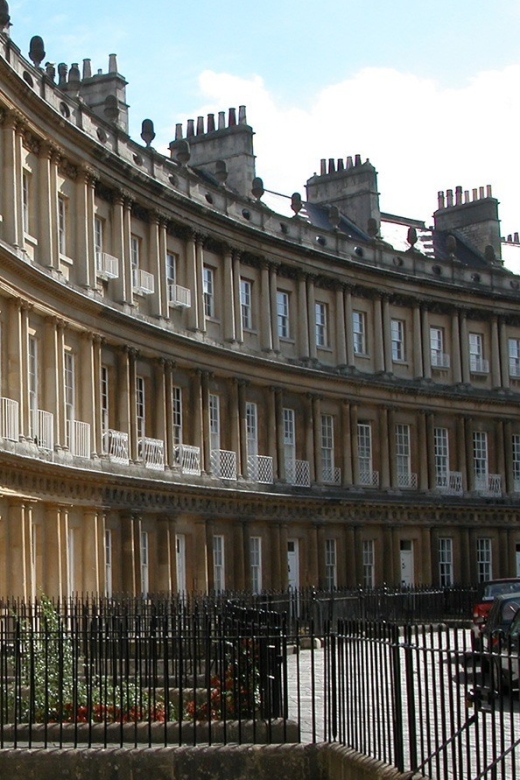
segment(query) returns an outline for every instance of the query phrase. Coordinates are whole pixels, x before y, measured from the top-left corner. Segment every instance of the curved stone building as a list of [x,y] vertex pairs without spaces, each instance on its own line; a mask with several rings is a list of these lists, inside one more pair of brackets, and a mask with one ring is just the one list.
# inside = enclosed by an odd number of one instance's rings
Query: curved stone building
[[375,167],[357,157],[322,162],[320,173],[309,178],[306,195],[284,199],[266,191],[256,176],[251,130],[243,107],[178,126],[167,157],[154,150],[152,122],[143,122],[142,144],[129,138],[125,83],[111,54],[107,73],[92,73],[90,62],[45,67],[42,40],[32,40],[29,62],[11,40],[3,11],[0,49],[0,594],[33,597],[40,589],[55,597],[81,592],[133,593],[357,585],[451,583],[520,573],[520,292],[519,279],[503,267],[497,204],[489,189],[440,193],[434,228],[380,212]]

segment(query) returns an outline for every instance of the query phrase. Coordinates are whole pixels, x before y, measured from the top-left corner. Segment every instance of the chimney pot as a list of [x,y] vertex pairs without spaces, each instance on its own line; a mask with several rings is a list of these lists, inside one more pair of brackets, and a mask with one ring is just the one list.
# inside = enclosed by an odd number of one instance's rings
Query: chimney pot
[[347,169],[352,168],[353,166],[353,160],[352,156],[347,156],[347,166],[346,164]]
[[453,190],[449,188],[446,192],[447,203],[447,207],[452,207],[453,205]]
[[116,73],[118,72],[117,63],[117,55],[115,54],[110,54],[109,57],[109,73]]
[[512,243],[512,236],[513,235],[509,234],[507,236],[507,241],[508,243]]
[[326,159],[324,158],[323,157],[320,161],[320,175],[325,175],[326,173]]
[[335,163],[334,158],[329,158],[328,163],[328,173],[330,174],[335,172]]
[[486,197],[492,197],[492,185],[488,184],[486,187]]
[[484,188],[485,187],[481,186],[479,188],[479,199],[483,199],[485,197],[484,194]]
[[197,119],[196,134],[199,135],[203,135],[204,133],[204,118],[200,115]]
[[224,111],[220,111],[219,113],[218,111],[218,130],[224,129],[225,127],[225,113]]
[[207,115],[207,133],[215,131],[215,114],[211,113]]
[[91,64],[91,60],[89,59],[83,59],[83,79],[90,78],[92,75]]
[[183,128],[182,123],[178,123],[176,124],[175,135],[175,140],[179,140],[183,138]]
[[228,127],[236,126],[236,109],[234,108],[229,108],[228,125]]
[[455,190],[455,199],[456,205],[458,205],[462,204],[462,186],[457,186]]
[[187,137],[195,136],[194,135],[194,120],[192,119],[188,119],[187,126]]
[[338,158],[337,163],[337,170],[339,171],[343,171],[344,169],[344,161],[342,158]]
[[473,188],[472,191],[472,200],[475,201],[478,199],[478,192],[477,188]]
[[361,165],[361,158],[360,154],[356,154],[355,157],[355,166]]
[[437,194],[438,202],[438,209],[444,209],[445,207],[445,198],[444,191],[438,191],[438,196]]
[[465,190],[464,193],[464,203],[469,203],[470,201],[470,197],[469,190]]
[[519,243],[519,234],[520,233],[516,232],[514,234],[514,243]]
[[239,124],[247,124],[246,113],[246,106],[242,105],[243,106],[239,106],[239,111],[238,118]]

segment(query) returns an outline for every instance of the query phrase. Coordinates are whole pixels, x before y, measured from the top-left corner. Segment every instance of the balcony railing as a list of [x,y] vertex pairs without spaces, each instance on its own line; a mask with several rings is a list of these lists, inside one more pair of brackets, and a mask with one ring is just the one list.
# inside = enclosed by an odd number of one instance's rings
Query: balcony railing
[[174,283],[168,283],[168,297],[169,305],[173,307],[181,307],[187,308],[191,307],[191,290]]
[[200,475],[201,471],[200,456],[200,448],[196,446],[181,444],[174,446],[174,454],[175,462],[180,468],[182,474]]
[[13,441],[18,441],[19,437],[19,431],[18,402],[12,399],[4,397],[0,397],[0,438],[7,439]]
[[248,455],[247,463],[248,471],[248,478],[259,483],[266,484],[272,484],[274,480],[273,477],[273,460],[271,456]]
[[501,480],[501,475],[497,474],[485,474],[483,475],[475,475],[475,491],[479,493],[482,496],[494,497],[502,495]]
[[520,377],[520,358],[516,358],[510,357],[509,360],[509,372],[510,376],[515,377]]
[[324,484],[341,485],[341,470],[339,467],[329,466],[323,466],[322,471],[322,481]]
[[359,484],[364,486],[375,487],[379,487],[379,472],[372,470],[363,470],[359,472]]
[[103,431],[103,451],[109,458],[112,462],[124,465],[129,465],[129,440],[128,433],[110,429]]
[[219,449],[211,450],[211,467],[213,475],[219,478],[227,480],[237,480],[236,452],[232,451],[228,451]]
[[417,489],[417,474],[409,472],[397,473],[397,484],[399,488],[406,489]]
[[143,461],[146,468],[154,470],[163,471],[164,469],[164,442],[165,441],[147,437],[140,437],[138,440],[138,458]]
[[76,420],[68,420],[68,432],[69,450],[72,455],[83,458],[91,458],[90,437],[90,424]]
[[514,493],[520,493],[520,476],[515,475],[514,478],[513,485],[513,489]]
[[292,459],[286,459],[285,463],[286,479],[289,484],[293,486],[310,487],[310,469],[309,462],[307,461]]
[[447,495],[462,495],[463,491],[462,480],[462,472],[457,472],[448,471],[436,473],[436,489],[440,492]]
[[54,421],[52,413],[40,409],[36,409],[32,412],[31,419],[31,436],[38,447],[44,450],[53,451],[54,447]]
[[436,350],[431,350],[431,366],[434,368],[442,368],[446,369],[450,367],[450,355]]
[[105,252],[96,251],[96,272],[98,277],[105,279],[114,279],[119,277],[119,262],[118,258]]
[[489,361],[479,356],[471,355],[470,358],[470,371],[476,373],[481,373],[485,374],[489,373]]
[[154,290],[154,276],[145,270],[133,268],[133,289],[136,294],[143,295],[153,294]]

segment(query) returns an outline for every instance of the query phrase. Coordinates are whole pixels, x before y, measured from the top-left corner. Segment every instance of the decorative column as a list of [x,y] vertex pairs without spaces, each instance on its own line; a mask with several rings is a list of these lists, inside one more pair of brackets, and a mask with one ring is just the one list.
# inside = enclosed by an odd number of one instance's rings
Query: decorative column
[[236,338],[236,325],[235,302],[236,298],[235,283],[233,269],[233,253],[230,247],[226,246],[224,249],[224,305],[222,314],[224,339],[229,342],[235,342]]
[[260,276],[260,321],[259,325],[260,337],[260,344],[261,350],[269,353],[273,350],[272,333],[271,299],[269,285],[269,263],[263,259],[260,266],[261,271]]
[[250,476],[248,463],[247,440],[246,411],[246,393],[247,381],[243,380],[237,380],[238,398],[238,448],[237,452],[238,468],[237,468],[239,476],[245,478]]
[[155,579],[158,592],[169,593],[175,593],[177,589],[176,586],[176,576],[175,559],[172,553],[175,548],[175,535],[173,529],[173,524],[168,516],[162,516],[157,518],[156,524],[157,546],[157,569]]
[[[456,421],[456,433],[457,455],[457,470],[461,472],[462,478],[462,485],[464,490],[470,490],[470,482],[468,476],[468,468],[466,442],[466,430],[464,418],[465,417],[459,416]],[[470,461],[472,464],[472,453]]]
[[8,111],[5,116],[3,127],[3,164],[2,168],[3,178],[3,196],[2,200],[3,218],[3,237],[6,242],[16,247],[22,247],[24,241],[21,209],[22,197],[21,162],[21,148],[22,140],[21,133],[17,131],[21,117],[14,112]]
[[460,580],[462,584],[468,584],[474,582],[471,571],[471,558],[475,551],[470,548],[470,535],[468,527],[460,527],[460,543],[459,547],[460,553]]
[[[430,490],[436,489],[437,479],[435,465],[435,459],[434,455],[435,451],[435,440],[434,429],[435,427],[434,416],[432,412],[428,411],[426,414],[426,430],[427,452],[429,456],[427,461],[428,479],[428,486]],[[448,469],[450,469],[450,464],[448,464]]]
[[451,318],[451,356],[452,374],[453,384],[459,384],[462,382],[461,342],[460,335],[459,316],[457,311],[453,310]]
[[427,306],[423,305],[421,309],[422,348],[423,374],[425,379],[430,380],[431,378],[431,348],[430,335],[429,312]]
[[12,499],[9,503],[5,531],[7,537],[4,541],[5,549],[8,553],[5,557],[5,564],[7,568],[6,584],[8,589],[6,593],[26,600],[31,598],[35,583],[32,580],[33,576],[31,538],[31,513],[28,505],[17,499]]
[[413,355],[414,377],[420,379],[424,377],[423,360],[423,349],[421,327],[421,309],[418,303],[413,306]]
[[203,444],[204,438],[203,405],[202,373],[198,368],[193,372],[192,391],[193,402],[192,407],[192,421],[193,427],[192,434],[194,446],[199,447],[200,457],[200,468],[203,473],[205,469],[204,455],[205,455]]
[[376,373],[381,373],[385,371],[385,354],[384,345],[382,301],[380,297],[376,297],[373,302],[374,314],[374,365]]
[[[196,275],[198,281],[197,286],[196,304],[198,309],[198,329],[204,333],[206,330],[206,321],[204,301],[203,272],[203,247],[205,237],[200,234],[196,234],[195,239],[195,253]],[[194,302],[192,298],[192,306]]]
[[359,454],[358,449],[358,406],[355,404],[350,404],[350,424],[351,438],[350,436],[351,450],[352,478],[352,482],[355,486],[360,484]]
[[131,281],[127,267],[128,261],[125,253],[128,246],[124,236],[125,228],[124,206],[125,200],[122,191],[116,191],[114,195],[114,199],[112,207],[112,236],[111,245],[114,256],[118,258],[119,263],[119,276],[112,282],[115,298],[121,302],[127,302],[129,294],[127,287]]
[[298,291],[298,299],[297,322],[296,328],[297,330],[297,340],[299,357],[304,360],[310,358],[309,333],[309,320],[307,296],[307,282],[306,275],[300,272],[297,277]]
[[271,322],[272,348],[276,354],[280,352],[280,347],[278,325],[277,294],[277,267],[273,262],[269,266],[269,277]]
[[233,293],[232,310],[234,310],[235,328],[235,339],[240,344],[244,342],[243,329],[241,299],[240,291],[241,275],[241,270],[240,253],[234,250],[232,259],[233,265]]
[[232,585],[233,589],[240,591],[245,590],[246,586],[244,551],[244,523],[241,521],[236,521],[233,526],[233,559],[234,579]]
[[168,309],[163,309],[163,299],[164,289],[166,285],[165,274],[165,255],[161,254],[160,243],[160,231],[161,215],[156,211],[151,209],[148,230],[148,244],[149,270],[152,274],[154,278],[154,291],[151,297],[151,313],[157,317],[166,316]]
[[124,592],[134,597],[140,595],[141,591],[141,561],[140,528],[141,524],[139,515],[129,514],[121,516],[122,568],[122,584]]
[[429,452],[428,430],[427,423],[427,412],[422,408],[419,412],[418,421],[418,438],[419,462],[419,490],[426,491],[430,487],[429,482],[429,470],[428,472]]
[[[52,227],[52,212],[51,199],[55,196],[55,192],[52,188],[51,182],[55,177],[51,177],[51,170],[52,160],[55,153],[54,147],[47,143],[41,145],[38,163],[38,258],[41,265],[48,267],[52,267],[55,254],[54,247],[56,237]],[[4,220],[7,218],[4,211]]]
[[500,365],[500,348],[498,324],[498,320],[496,316],[493,316],[491,322],[491,368],[492,386],[495,388],[499,388],[503,386],[502,383]]
[[124,279],[124,298],[123,302],[131,306],[135,305],[133,271],[131,261],[131,218],[133,202],[130,197],[126,196],[123,199],[123,231],[122,235],[123,243],[123,258],[121,262],[120,274]]
[[191,291],[191,306],[188,310],[187,315],[188,329],[195,331],[199,331],[199,318],[200,304],[199,299],[202,294],[202,278],[199,279],[197,269],[197,258],[195,237],[196,233],[190,233],[186,241],[186,254],[187,282],[188,286]]
[[205,473],[212,475],[211,458],[211,439],[210,430],[209,407],[209,380],[210,374],[206,371],[200,371],[201,389],[202,413],[202,443],[203,453],[202,462]]
[[274,387],[270,387],[267,402],[267,419],[268,423],[267,430],[267,449],[268,455],[272,458],[273,468],[273,475],[275,482],[280,476],[279,472],[278,449],[278,439],[279,435],[277,411],[276,394],[279,391]]
[[154,384],[155,388],[154,401],[155,410],[154,421],[153,437],[163,441],[164,460],[167,461],[167,453],[166,420],[171,414],[171,403],[167,403],[166,380],[166,360],[163,358],[159,358],[154,361]]
[[465,385],[470,383],[469,345],[467,323],[467,313],[463,310],[460,314],[460,347],[462,374],[462,381]]
[[83,589],[85,593],[101,594],[105,592],[105,563],[104,540],[104,515],[96,510],[85,509],[83,514],[82,527],[82,550],[83,572]]
[[390,374],[393,373],[393,369],[391,328],[390,305],[389,297],[385,294],[382,298],[383,328],[384,356],[384,368],[385,372]]
[[499,341],[500,357],[501,369],[502,387],[506,388],[510,387],[509,351],[508,346],[507,332],[506,323],[503,317],[499,317]]
[[287,590],[288,586],[288,540],[287,525],[284,523],[280,523],[280,543],[281,565],[280,571],[281,577],[281,590]]
[[84,331],[81,336],[79,373],[79,407],[80,419],[88,423],[90,427],[90,438],[91,456],[100,454],[100,432],[99,407],[96,402],[100,391],[100,371],[96,371],[96,346],[99,353],[100,336],[97,337],[98,346],[95,342],[96,336],[91,332]]
[[167,232],[168,219],[165,214],[160,214],[158,222],[159,246],[158,258],[157,279],[160,279],[160,293],[158,303],[159,311],[159,315],[165,318],[169,318],[169,294],[168,281],[166,277]]
[[308,340],[309,346],[308,351],[309,357],[313,360],[317,360],[316,330],[315,323],[316,319],[315,304],[315,277],[308,274],[306,283],[307,295],[307,308],[308,334],[309,332]]
[[335,304],[336,360],[338,367],[345,367],[347,364],[347,350],[346,331],[345,306],[343,284],[335,283],[334,287],[335,293]]
[[79,283],[88,288],[96,288],[96,259],[94,255],[94,200],[95,180],[92,169],[81,165],[75,187],[76,192],[75,213],[75,256],[79,261],[77,265],[77,276]]
[[174,381],[173,374],[176,363],[174,361],[167,359],[163,362],[165,389],[165,464],[170,469],[176,464],[174,435],[173,424],[173,410],[172,406]]
[[[273,523],[270,530],[271,554],[271,578],[270,589],[275,590],[282,590],[281,558],[281,537],[280,533],[281,527],[279,523]],[[287,564],[285,562],[285,568],[287,568]],[[285,559],[287,553],[285,551]]]
[[355,359],[353,333],[353,317],[352,294],[352,289],[348,285],[345,289],[344,297],[345,305],[345,325],[346,347],[346,362],[349,367],[354,367],[355,363]]
[[27,332],[27,308],[25,302],[19,298],[13,298],[6,301],[8,327],[6,335],[7,347],[7,389],[9,397],[18,403],[19,432],[23,437],[26,432],[27,394],[24,390],[24,376],[27,376],[27,357],[28,353]]
[[501,474],[501,492],[506,493],[506,465],[504,441],[505,437],[504,422],[503,420],[495,420],[495,436],[496,458],[496,473]]
[[202,519],[194,523],[194,566],[193,591],[206,594],[209,590],[208,561],[208,551],[207,536],[206,521]]
[[430,584],[432,580],[431,551],[432,542],[431,535],[431,527],[423,527],[421,530],[421,565],[419,569],[419,575],[420,579],[419,584],[423,585]]
[[388,437],[390,461],[390,485],[394,488],[398,488],[397,462],[395,426],[395,409],[389,407],[388,414]]
[[[310,397],[309,410],[311,414],[311,423],[309,426],[310,435],[307,450],[311,457],[311,481],[315,482],[320,486],[323,482],[323,469],[321,439],[321,396],[313,394]],[[314,476],[313,478],[312,471],[314,471]]]
[[512,450],[513,441],[512,438],[512,424],[510,420],[506,420],[504,423],[504,434],[505,480],[506,480],[505,489],[506,493],[511,493],[515,492]]
[[356,569],[356,565],[360,552],[356,548],[355,530],[353,526],[346,526],[344,535],[345,539],[345,553],[346,575],[344,584],[348,587],[353,587],[357,585],[359,581],[357,577]]
[[55,439],[59,447],[65,448],[67,440],[65,409],[64,365],[65,333],[66,323],[61,320],[56,320],[55,328],[56,382],[57,380],[56,395]]
[[229,428],[230,434],[230,450],[235,452],[236,459],[237,475],[242,475],[242,466],[240,440],[240,427],[239,404],[239,384],[237,378],[232,378],[229,382],[229,386],[230,390],[228,398],[228,416],[230,424]]
[[53,438],[55,445],[58,443],[59,425],[59,420],[64,411],[59,405],[59,386],[58,363],[58,355],[57,320],[54,318],[49,318],[45,320],[43,343],[43,349],[45,357],[44,364],[43,391],[42,404],[43,408],[53,413]]
[[390,488],[390,461],[389,438],[389,411],[387,407],[380,408],[380,415],[379,419],[380,423],[380,437],[381,445],[380,449],[381,457],[381,488],[386,489]]
[[44,557],[43,588],[46,595],[52,598],[61,600],[67,596],[67,574],[68,570],[67,555],[68,525],[68,516],[67,509],[59,505],[48,504],[45,509],[44,530]]
[[465,434],[466,454],[467,476],[467,480],[468,490],[473,491],[475,490],[475,476],[473,464],[473,434],[474,428],[473,423],[473,419],[469,417],[465,417],[464,420]]
[[353,464],[351,442],[352,434],[350,414],[350,405],[348,401],[343,400],[341,410],[341,416],[342,432],[341,441],[343,468],[342,471],[343,478],[342,483],[343,488],[353,484]]
[[276,434],[277,457],[278,469],[278,475],[281,482],[286,482],[285,453],[283,435],[284,437],[283,416],[283,393],[281,388],[273,388],[275,404],[275,416],[276,422],[275,426]]
[[385,525],[382,530],[383,540],[383,545],[385,552],[383,559],[383,571],[384,581],[389,584],[393,585],[397,584],[398,579],[395,575],[395,570],[394,563],[395,559],[394,538],[391,526]]

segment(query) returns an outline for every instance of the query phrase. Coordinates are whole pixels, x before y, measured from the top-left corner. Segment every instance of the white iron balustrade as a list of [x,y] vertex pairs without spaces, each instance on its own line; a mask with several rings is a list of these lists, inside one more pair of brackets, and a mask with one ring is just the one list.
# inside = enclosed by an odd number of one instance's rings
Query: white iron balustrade
[[0,438],[7,439],[13,441],[18,441],[19,437],[19,420],[18,411],[19,407],[18,402],[12,399],[4,397],[0,397]]
[[341,470],[339,467],[329,466],[324,466],[322,469],[322,482],[326,484],[341,485]]
[[181,307],[187,308],[191,307],[191,290],[174,283],[168,283],[168,295],[169,305],[173,307]]
[[462,478],[462,473],[460,472],[444,471],[446,472],[439,472],[436,476],[436,487],[438,491],[448,495],[463,495]]
[[450,355],[436,350],[431,352],[431,366],[434,368],[444,368],[446,369],[450,367]]
[[501,475],[497,474],[485,474],[483,475],[475,475],[475,491],[483,496],[494,497],[502,495],[501,482]]
[[124,465],[129,465],[129,440],[128,433],[110,429],[103,432],[103,450],[112,462]]
[[374,470],[364,470],[359,472],[359,484],[364,486],[375,487],[379,487],[379,472]]
[[485,374],[489,373],[489,360],[473,355],[470,358],[470,371],[476,373],[481,373]]
[[73,456],[84,458],[90,458],[91,454],[90,441],[90,424],[76,420],[68,420],[69,434],[69,450]]
[[180,468],[182,474],[197,475],[198,477],[201,473],[200,454],[200,448],[192,445],[179,444],[174,446],[174,456],[175,462]]
[[236,480],[237,478],[236,453],[233,451],[229,451],[218,449],[211,451],[211,466],[213,475],[222,479],[231,480]]
[[286,459],[285,463],[286,479],[289,484],[293,486],[308,487],[310,486],[310,469],[309,462],[295,459]]
[[397,473],[397,479],[398,487],[404,489],[417,489],[417,474],[409,472]]
[[164,471],[164,441],[148,437],[140,437],[138,440],[138,458],[143,461],[147,469]]
[[144,295],[153,294],[154,290],[154,275],[142,269],[133,269],[133,287],[136,294]]
[[273,484],[273,460],[271,456],[248,455],[248,477],[252,480],[264,484]]
[[105,279],[114,279],[119,277],[119,262],[118,258],[105,252],[97,251],[96,254],[96,272],[98,277]]
[[54,447],[54,423],[53,414],[43,410],[37,409],[33,414],[32,434],[38,447],[44,450],[53,451]]

